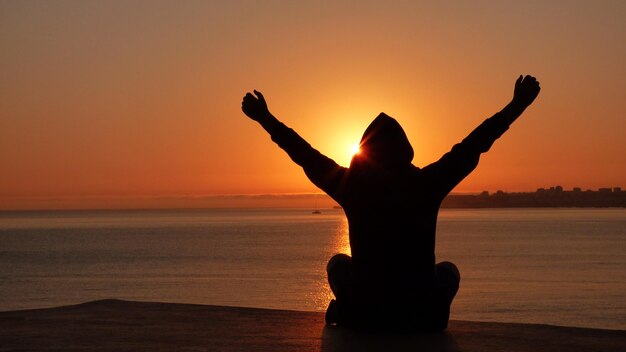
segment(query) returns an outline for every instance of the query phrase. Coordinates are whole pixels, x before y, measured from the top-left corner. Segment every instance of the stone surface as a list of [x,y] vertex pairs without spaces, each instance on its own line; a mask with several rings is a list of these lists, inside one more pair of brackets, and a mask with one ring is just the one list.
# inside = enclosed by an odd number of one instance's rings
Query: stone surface
[[626,331],[573,328],[542,325],[451,321],[447,332],[439,334],[390,335],[371,335],[334,327],[325,326],[323,313],[215,306],[104,300],[77,305],[46,309],[0,312],[0,351],[348,351],[577,351],[626,351]]

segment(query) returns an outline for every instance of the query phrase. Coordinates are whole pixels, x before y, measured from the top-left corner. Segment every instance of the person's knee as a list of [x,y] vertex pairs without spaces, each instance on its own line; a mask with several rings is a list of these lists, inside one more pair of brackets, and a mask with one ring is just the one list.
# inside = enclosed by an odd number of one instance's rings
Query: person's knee
[[460,273],[456,265],[450,262],[443,262],[436,265],[437,277],[443,291],[442,291],[447,305],[451,304],[459,289],[460,283]]
[[438,275],[443,276],[450,277],[458,284],[460,281],[461,276],[458,268],[454,263],[445,261],[444,262],[438,263],[436,266],[437,271]]
[[351,261],[351,257],[345,254],[341,253],[335,255],[328,261],[326,269],[328,274],[329,274],[338,270],[343,268],[347,269],[349,266]]
[[342,299],[346,295],[346,291],[349,284],[350,270],[351,257],[345,254],[335,254],[329,261],[327,265],[327,271],[328,281],[331,289],[337,299]]
[[442,262],[437,265],[437,276],[441,285],[452,291],[451,295],[454,297],[459,288],[461,281],[461,274],[458,269],[454,263],[448,262]]

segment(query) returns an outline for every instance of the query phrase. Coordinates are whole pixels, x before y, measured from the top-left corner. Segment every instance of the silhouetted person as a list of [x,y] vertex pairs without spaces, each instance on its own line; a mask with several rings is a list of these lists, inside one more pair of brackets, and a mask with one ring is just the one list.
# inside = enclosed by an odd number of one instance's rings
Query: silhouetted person
[[439,160],[423,168],[412,165],[413,150],[404,131],[397,121],[383,113],[376,117],[365,131],[360,143],[361,152],[353,156],[349,168],[343,167],[313,148],[295,132],[276,119],[269,111],[263,95],[255,90],[256,97],[248,92],[243,99],[242,109],[245,114],[262,125],[274,141],[302,168],[311,181],[343,207],[349,224],[349,236],[352,255],[338,254],[331,258],[327,266],[328,279],[336,300],[331,300],[326,315],[327,322],[369,330],[385,331],[441,331],[447,327],[451,303],[459,288],[460,275],[456,266],[449,262],[435,263],[435,236],[438,211],[441,203],[448,193],[477,166],[480,154],[488,151],[492,145],[536,98],[540,89],[539,84],[533,76],[520,76],[516,81],[512,101],[499,112],[486,120]]

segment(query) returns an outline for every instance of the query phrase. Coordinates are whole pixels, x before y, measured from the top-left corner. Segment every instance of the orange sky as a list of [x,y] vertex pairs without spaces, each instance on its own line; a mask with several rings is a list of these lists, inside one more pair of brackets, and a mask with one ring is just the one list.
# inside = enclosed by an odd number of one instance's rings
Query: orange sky
[[322,152],[346,166],[351,145],[357,142],[368,123],[382,110],[399,120],[415,149],[415,165],[422,166],[436,160],[486,118],[501,109],[511,98],[514,79],[523,72],[535,75],[543,85],[539,98],[482,159],[478,169],[455,189],[455,193],[487,190],[528,191],[551,185],[588,188],[626,186],[626,98],[626,2],[618,1],[500,1],[480,2],[362,1],[355,2],[243,1],[198,2],[5,1],[0,4],[0,209],[83,207],[106,207],[104,199],[117,199],[115,206],[155,206],[172,206],[168,199],[211,195],[318,192],[301,171],[258,125],[247,119],[240,110],[241,97],[253,88],[263,92],[273,113]]

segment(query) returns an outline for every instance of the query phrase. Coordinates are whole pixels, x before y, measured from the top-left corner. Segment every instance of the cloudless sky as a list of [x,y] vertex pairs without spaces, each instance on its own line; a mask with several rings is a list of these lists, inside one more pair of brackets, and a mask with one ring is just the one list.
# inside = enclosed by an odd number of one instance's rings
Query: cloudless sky
[[211,195],[318,192],[301,171],[255,122],[248,119],[240,110],[241,96],[255,88],[263,92],[273,113],[323,153],[348,166],[351,149],[371,120],[382,111],[396,118],[405,129],[415,150],[414,165],[424,166],[438,159],[485,119],[501,109],[511,99],[515,80],[519,74],[533,74],[541,82],[542,90],[537,100],[481,160],[478,167],[454,192],[476,192],[484,190],[529,191],[552,185],[588,188],[626,186],[626,1],[120,1],[0,1],[0,209],[62,207],[64,199],[111,197],[150,199],[154,206],[167,197],[193,197]]

